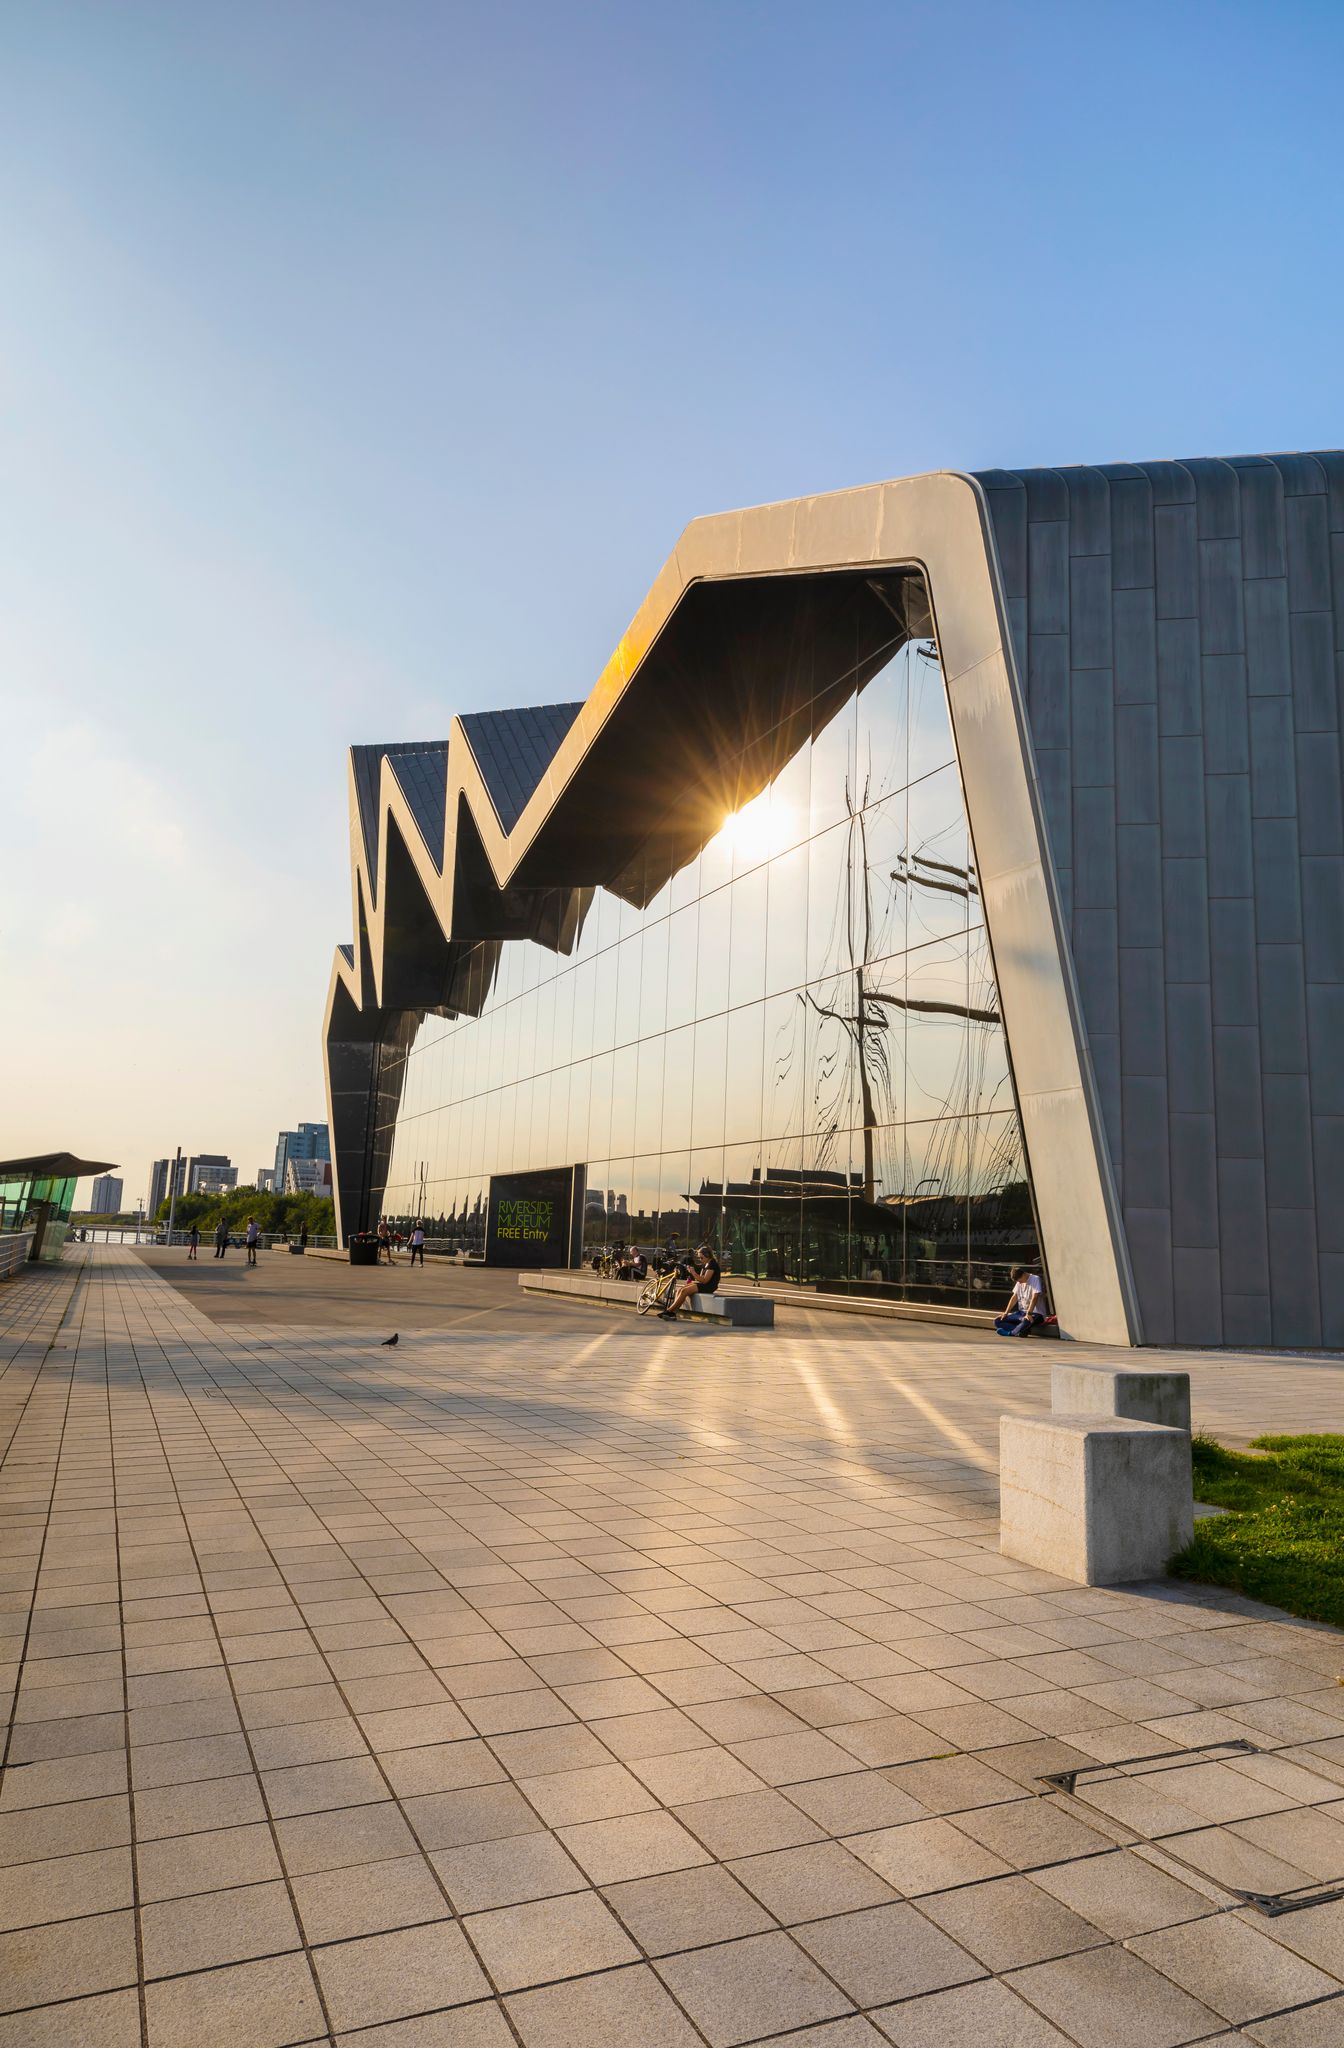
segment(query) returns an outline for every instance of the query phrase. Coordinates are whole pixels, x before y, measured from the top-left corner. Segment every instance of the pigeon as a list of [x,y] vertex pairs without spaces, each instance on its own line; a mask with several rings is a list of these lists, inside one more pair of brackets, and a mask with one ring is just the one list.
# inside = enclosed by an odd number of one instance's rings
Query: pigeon
[[399,1339],[399,1333],[395,1332],[387,1339],[382,1341],[382,1347],[397,1346]]

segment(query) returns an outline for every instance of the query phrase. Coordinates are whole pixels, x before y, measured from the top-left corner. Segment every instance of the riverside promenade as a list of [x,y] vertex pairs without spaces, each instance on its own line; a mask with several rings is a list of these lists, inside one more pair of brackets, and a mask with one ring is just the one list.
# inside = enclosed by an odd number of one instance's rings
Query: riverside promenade
[[[101,1246],[0,1288],[0,1505],[4,1683],[14,1694],[0,1801],[0,2048],[747,2048],[1174,2048],[1197,2043],[1323,2048],[1344,2044],[1344,1897],[1268,1918],[1241,1897],[1344,1889],[1344,1637],[1200,1587],[1077,1588],[997,1555],[995,1445],[1000,1411],[1045,1409],[1053,1347],[786,1309],[774,1333],[696,1331],[519,1298],[493,1275],[378,1273],[278,1257],[217,1272]],[[1344,1361],[1207,1353],[1188,1355],[1196,1423],[1235,1443],[1266,1429],[1328,1429],[1344,1411]]]

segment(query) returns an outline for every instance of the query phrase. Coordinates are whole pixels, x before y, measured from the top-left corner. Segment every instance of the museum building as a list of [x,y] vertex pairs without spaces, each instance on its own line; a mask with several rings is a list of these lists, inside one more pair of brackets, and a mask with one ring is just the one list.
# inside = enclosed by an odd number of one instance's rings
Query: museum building
[[1339,741],[1344,630],[1344,455],[1328,454],[921,477],[695,521],[683,536],[587,700],[454,718],[446,741],[351,749],[350,786],[354,944],[337,949],[324,1027],[334,1179],[342,1237],[388,1217],[425,1219],[432,1240],[500,1263],[568,1266],[623,1238],[649,1246],[711,1237],[737,1280],[924,1305],[999,1306],[1015,1263],[1040,1258],[1064,1334],[1113,1342],[1340,1347],[1344,1339],[1344,839]]

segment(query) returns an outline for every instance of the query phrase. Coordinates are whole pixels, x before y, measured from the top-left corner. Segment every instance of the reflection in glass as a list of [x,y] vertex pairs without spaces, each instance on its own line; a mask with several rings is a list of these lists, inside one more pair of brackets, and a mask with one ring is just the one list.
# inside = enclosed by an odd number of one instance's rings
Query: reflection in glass
[[908,944],[913,947],[928,939],[963,931],[968,923],[968,905],[975,887],[968,858],[968,841],[958,772],[954,767],[944,769],[911,786],[908,792],[908,848],[904,864],[898,861],[908,898]]
[[805,1058],[807,1012],[805,995],[801,992],[772,997],[764,1006],[763,1056],[764,1064],[763,1103],[763,1133],[768,1136],[802,1133],[806,1123],[807,1076]]
[[965,938],[950,938],[906,954],[906,1118],[913,1122],[944,1116],[964,1115],[969,1110],[968,1083],[967,955]]
[[639,1036],[647,1038],[664,1031],[667,1025],[666,1011],[670,924],[666,917],[654,921],[643,933],[641,942],[642,954],[640,990],[640,1013]]
[[727,1067],[727,1017],[721,1014],[696,1024],[694,1042],[694,1072],[691,1121],[692,1146],[701,1147],[722,1141],[724,1132]]
[[724,1124],[724,1135],[729,1142],[754,1141],[762,1129],[762,1092],[764,1005],[755,1003],[729,1012],[727,1020],[726,1084]]
[[766,991],[771,994],[800,987],[807,979],[807,937],[808,847],[804,844],[772,861],[768,876]]
[[638,1066],[635,1088],[633,1148],[636,1154],[653,1153],[660,1149],[663,1139],[662,1107],[665,1049],[665,1039],[660,1035],[643,1040],[637,1048]]
[[688,1026],[680,1030],[668,1033],[664,1040],[663,1104],[661,1123],[661,1149],[690,1148],[691,1104],[694,1081],[694,1026]]
[[639,1057],[639,1050],[636,1044],[628,1044],[618,1049],[613,1057],[611,1091],[611,1128],[609,1146],[613,1154],[630,1154],[635,1150],[637,1117],[636,1103]]
[[391,1216],[438,1204],[430,1236],[443,1250],[482,1246],[490,1175],[578,1162],[587,1172],[584,1242],[599,1247],[622,1235],[653,1246],[674,1234],[683,1245],[711,1230],[730,1274],[779,1284],[998,1307],[1012,1263],[1039,1258],[1026,1165],[942,679],[932,641],[901,644],[869,679],[839,659],[833,674],[779,676],[780,726],[737,763],[723,762],[722,786],[744,796],[702,850],[686,844],[677,870],[665,819],[627,860],[620,887],[636,899],[647,876],[646,908],[593,889],[569,956],[526,941],[479,941],[452,975],[457,1017],[426,1017],[409,1058],[390,1046],[383,1052],[382,1117],[396,1119],[384,1209]]
[[673,1030],[692,1022],[696,1014],[697,961],[700,909],[698,902],[675,911],[670,923],[666,1008],[666,1029]]
[[722,1012],[728,1005],[732,891],[726,887],[701,900],[694,964],[696,983],[696,1015],[702,1019]]
[[907,785],[909,698],[909,672],[913,653],[908,642],[865,687],[858,698],[857,766],[856,771],[859,803],[870,805]]
[[769,871],[763,866],[737,879],[732,888],[731,931],[729,961],[729,1003],[734,1009],[744,1003],[758,1002],[766,992],[767,903]]

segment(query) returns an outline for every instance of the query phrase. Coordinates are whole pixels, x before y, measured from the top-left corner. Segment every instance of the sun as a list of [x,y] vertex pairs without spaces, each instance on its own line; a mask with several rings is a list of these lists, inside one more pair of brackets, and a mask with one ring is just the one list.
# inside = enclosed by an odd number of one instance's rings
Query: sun
[[722,845],[732,856],[736,867],[745,868],[767,860],[793,843],[796,836],[791,808],[773,797],[774,792],[768,787],[739,809],[726,817],[718,835]]

